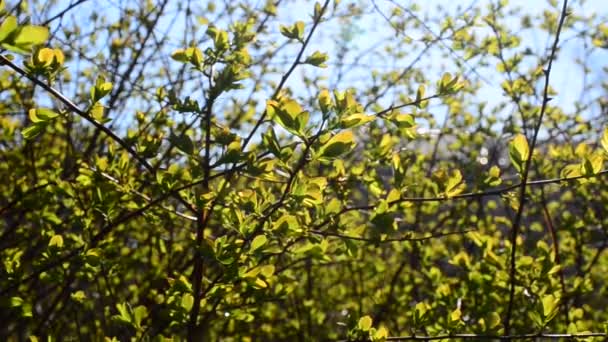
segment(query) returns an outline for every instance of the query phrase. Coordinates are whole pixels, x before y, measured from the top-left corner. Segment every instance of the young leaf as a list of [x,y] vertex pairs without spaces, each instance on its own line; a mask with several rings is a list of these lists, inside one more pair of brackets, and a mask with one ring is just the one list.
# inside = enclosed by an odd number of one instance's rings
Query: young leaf
[[454,170],[451,176],[447,179],[446,186],[445,194],[447,198],[455,196],[459,194],[464,190],[465,186],[463,182],[462,175],[459,170]]
[[268,101],[267,109],[272,118],[281,126],[294,135],[301,136],[308,121],[308,113],[303,111],[302,107],[294,100],[285,100],[280,103],[273,101]]
[[582,162],[581,169],[581,175],[591,175],[596,174],[600,172],[602,168],[604,160],[602,156],[598,154],[593,154],[595,155],[585,157]]
[[87,298],[87,297],[84,291],[80,290],[70,294],[70,298],[75,301],[79,303],[83,303]]
[[142,305],[136,307],[133,311],[133,315],[134,321],[133,323],[136,328],[141,328],[141,323],[148,313],[148,311],[146,307]]
[[319,52],[320,51],[315,51],[312,55],[308,56],[304,62],[304,63],[312,65],[318,67],[322,68],[326,68],[327,66],[325,63],[329,58],[327,54]]
[[373,322],[371,317],[367,315],[360,318],[357,326],[359,330],[364,331],[368,331],[371,329]]
[[194,147],[192,142],[190,138],[187,134],[182,134],[179,136],[177,136],[173,133],[171,133],[169,139],[170,142],[181,151],[188,155],[192,155],[194,151]]
[[50,121],[51,120],[59,116],[60,115],[56,113],[50,109],[44,108],[39,108],[35,109],[31,109],[28,111],[28,115],[30,119],[33,123],[44,122]]
[[0,25],[0,43],[1,43],[9,37],[17,28],[17,21],[16,17],[12,16],[8,16]]
[[407,128],[414,127],[415,125],[414,117],[412,115],[408,114],[399,113],[395,113],[389,117],[389,120],[397,126],[397,127],[402,128]]
[[320,148],[318,155],[326,159],[332,159],[337,157],[351,150],[355,147],[355,142],[353,134],[351,131],[343,131],[332,137]]
[[25,25],[27,26],[20,27],[8,37],[10,39],[5,39],[2,46],[17,53],[25,54],[29,52],[34,45],[39,45],[43,43],[48,39],[49,33],[48,28],[40,26],[30,25]]
[[496,312],[491,312],[488,321],[488,327],[491,329],[493,329],[497,327],[501,324],[501,320],[500,315]]
[[601,144],[604,149],[605,152],[608,153],[608,127],[604,129],[603,134],[601,140]]
[[[421,101],[425,94],[425,86],[422,84],[420,84],[418,89],[416,95],[415,103],[418,108],[423,108],[424,106],[424,105]],[[425,101],[425,103],[427,102],[429,101]]]
[[188,293],[185,293],[182,297],[181,301],[181,305],[185,310],[189,312],[191,309],[194,303],[194,299],[192,295]]
[[184,63],[189,61],[189,58],[187,54],[186,55],[186,50],[182,49],[177,49],[171,54],[171,58],[176,61],[183,62],[185,62]]
[[501,184],[502,183],[502,179],[500,177],[500,168],[495,165],[490,168],[488,175],[484,181],[487,185],[492,186],[497,186]]
[[294,31],[293,31],[295,35],[297,40],[303,41],[304,36],[305,24],[303,21],[297,21],[294,26]]
[[320,107],[323,114],[327,114],[331,108],[332,106],[332,100],[329,91],[326,89],[322,89],[318,96],[318,102]]
[[52,236],[49,242],[48,246],[51,247],[62,248],[64,243],[63,238],[61,235],[55,234],[57,235]]
[[98,102],[95,102],[91,108],[89,113],[92,118],[99,122],[103,123],[104,121],[104,111],[105,107]]
[[30,126],[24,129],[21,133],[23,137],[27,140],[30,140],[34,138],[43,131],[46,126],[47,125],[39,123]]
[[462,316],[462,313],[460,309],[458,308],[455,309],[455,310],[451,312],[450,316],[450,320],[453,322],[461,321],[460,320]]
[[522,134],[517,134],[511,142],[509,146],[509,155],[513,165],[519,173],[523,172],[524,163],[528,160],[529,154],[529,148],[528,143],[526,137]]
[[341,119],[340,123],[343,128],[350,128],[359,126],[367,123],[374,120],[375,118],[374,116],[368,115],[370,116],[360,113],[356,113],[358,114],[353,114],[345,117]]
[[372,337],[372,341],[376,342],[377,341],[385,341],[388,336],[388,330],[383,326],[379,328],[378,328]]
[[127,303],[118,303],[120,304],[116,304],[116,307],[119,312],[119,319],[126,323],[130,323],[131,321],[131,317]]
[[544,322],[545,324],[549,322],[555,315],[557,311],[560,298],[554,295],[554,294],[550,294],[542,297],[542,303]]
[[96,81],[96,82],[95,86],[91,88],[90,92],[91,94],[91,98],[94,103],[97,102],[111,92],[111,91],[113,87],[112,83],[109,82],[105,82],[105,78],[103,76],[99,76]]
[[253,239],[251,243],[250,252],[253,252],[264,246],[267,242],[267,237],[264,235],[258,235]]

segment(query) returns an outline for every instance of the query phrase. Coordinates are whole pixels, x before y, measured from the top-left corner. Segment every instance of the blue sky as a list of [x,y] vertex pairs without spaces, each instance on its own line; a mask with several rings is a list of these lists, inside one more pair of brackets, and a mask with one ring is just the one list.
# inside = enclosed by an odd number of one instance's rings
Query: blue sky
[[[573,58],[581,57],[581,41],[574,39],[564,43],[560,59],[555,63],[551,77],[551,84],[559,93],[555,100],[556,104],[571,109],[575,100],[579,98],[582,85],[580,69],[572,64]],[[355,22],[356,27],[351,45],[358,47],[344,57],[345,64],[352,62],[358,52],[369,49],[380,41],[395,35],[379,12],[371,7],[371,0],[361,0],[356,2],[368,4],[368,11]],[[318,69],[308,66],[300,66],[290,81],[290,85],[300,86],[302,75],[321,75],[327,77],[326,86],[331,86],[337,77],[338,71],[334,64],[337,60],[338,48],[328,39],[338,34],[341,28],[339,21],[334,21],[320,26],[316,38],[306,51],[306,56],[317,50],[330,54],[330,66],[326,69]],[[349,76],[337,87],[355,86],[364,87],[369,86],[371,68],[382,70],[390,68],[398,69],[409,64],[411,57],[407,56],[398,61],[383,61],[371,56],[360,61],[364,66],[349,68]],[[280,9],[276,19],[269,21],[269,31],[274,33],[268,43],[285,41],[278,32],[280,24],[290,24],[298,20],[310,21],[314,1],[297,0]],[[415,2],[421,9],[419,13],[428,13],[432,16],[437,14],[436,7],[453,14],[457,12],[459,6],[466,7],[472,3],[481,6],[487,5],[491,0],[421,0]],[[119,2],[91,0],[79,7],[75,17],[81,20],[87,17],[91,11],[106,15],[112,20]],[[569,1],[571,10],[576,14],[595,14],[601,17],[608,17],[608,7],[605,0]],[[422,67],[428,69],[429,79],[438,78],[444,70],[450,71],[450,61],[445,60],[435,53],[429,55]],[[602,70],[608,59],[608,55],[605,50],[587,57],[590,67],[594,72],[587,81],[594,82],[604,79],[606,75]],[[530,46],[535,51],[541,51],[547,48],[554,37],[543,32],[533,32],[523,37],[522,46]],[[522,8],[522,13],[532,14],[540,14],[547,8],[548,0],[509,0],[509,6]],[[500,79],[488,73],[485,84],[480,96],[490,99],[501,99]],[[179,21],[166,28],[175,33],[175,39],[163,53],[169,53],[180,45],[181,33],[185,25]],[[297,45],[293,48],[284,50],[277,58],[276,62],[285,61],[285,70],[297,51]],[[376,0],[378,9],[388,15],[392,3],[387,0]],[[398,4],[406,7],[414,2],[408,0],[392,0]],[[61,9],[69,5],[70,1],[63,0],[54,8]],[[340,6],[345,8],[355,0],[342,0]],[[393,100],[387,96],[382,104],[390,105]],[[264,4],[264,0],[255,0],[251,3]],[[430,28],[438,32],[437,27],[429,23]],[[171,5],[175,6],[179,1],[172,0]],[[407,32],[412,35],[420,34],[420,32]],[[200,35],[206,29],[201,25]],[[204,7],[205,0],[197,3]],[[565,34],[562,40],[566,40],[569,34]]]

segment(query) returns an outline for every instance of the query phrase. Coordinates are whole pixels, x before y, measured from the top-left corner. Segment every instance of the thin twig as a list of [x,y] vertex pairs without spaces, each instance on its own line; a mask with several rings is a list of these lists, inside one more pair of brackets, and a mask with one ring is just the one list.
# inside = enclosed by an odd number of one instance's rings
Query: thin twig
[[[608,334],[604,333],[595,333],[590,333],[565,334],[555,333],[535,333],[512,335],[504,335],[500,336],[498,335],[464,334],[449,334],[433,336],[415,336],[417,335],[403,336],[387,337],[385,341],[422,341],[445,340],[443,339],[452,340],[456,339],[463,340],[516,340],[537,338],[560,339],[570,339],[596,337],[606,337]],[[337,342],[349,342],[349,340],[341,340]]]
[[505,329],[505,335],[509,335],[511,326],[510,326],[514,302],[516,275],[516,241],[519,234],[523,212],[526,200],[526,187],[533,154],[536,144],[538,135],[548,103],[551,99],[549,95],[550,73],[559,41],[560,34],[567,14],[567,7],[568,1],[564,0],[560,18],[557,28],[555,39],[553,43],[548,61],[548,67],[544,70],[545,80],[542,102],[539,117],[536,123],[527,158],[524,165],[522,175],[522,180],[519,195],[519,204],[518,208],[511,232],[511,249],[510,262],[509,283],[510,285],[508,305],[504,323]]

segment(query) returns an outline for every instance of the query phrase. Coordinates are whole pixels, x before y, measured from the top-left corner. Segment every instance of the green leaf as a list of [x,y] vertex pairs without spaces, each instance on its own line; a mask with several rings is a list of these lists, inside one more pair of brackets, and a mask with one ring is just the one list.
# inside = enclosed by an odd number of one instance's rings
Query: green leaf
[[372,337],[372,341],[376,342],[376,341],[380,342],[385,341],[388,336],[388,330],[383,326],[378,329],[375,332]]
[[83,301],[86,300],[87,297],[83,290],[78,290],[77,292],[71,293],[70,298],[75,301],[79,303],[85,302]]
[[571,165],[566,165],[561,171],[560,173],[560,177],[565,178],[573,178],[581,176],[581,168],[580,164],[569,164]]
[[301,136],[308,121],[309,115],[308,113],[303,111],[302,107],[294,100],[285,100],[280,103],[273,101],[268,101],[267,109],[272,118],[281,126],[294,135]]
[[274,273],[276,268],[274,265],[265,265],[260,268],[260,274],[267,278],[271,278]]
[[431,308],[429,304],[425,302],[418,302],[415,306],[415,316],[416,316],[418,320],[420,320],[426,317],[427,314]]
[[581,169],[581,175],[591,175],[599,173],[602,169],[603,164],[604,160],[602,156],[597,154],[591,156],[585,157],[582,162]]
[[355,145],[355,142],[353,134],[351,131],[342,131],[329,139],[320,149],[317,156],[327,159],[331,159],[336,158],[341,155],[353,149]]
[[603,134],[601,140],[601,144],[604,149],[605,152],[608,153],[608,127],[604,129]]
[[239,140],[235,140],[228,145],[226,151],[218,161],[218,164],[234,163],[237,162],[242,159],[243,155],[241,148],[241,144]]
[[294,25],[290,26],[286,26],[282,25],[280,27],[280,31],[282,35],[290,39],[295,39],[300,41],[301,42],[303,41],[305,26],[304,22],[302,21],[297,21]]
[[26,25],[19,28],[10,34],[10,36],[3,40],[2,45],[4,47],[15,52],[24,54],[29,53],[33,46],[43,44],[48,39],[49,33],[48,28],[32,25]]
[[318,67],[322,68],[326,68],[327,66],[325,63],[329,58],[327,54],[317,51],[315,51],[312,55],[308,56],[304,62],[304,63],[312,65]]
[[544,322],[545,324],[549,322],[555,315],[557,313],[558,305],[560,300],[561,299],[553,294],[549,294],[542,297],[542,303]]
[[398,127],[401,128],[408,128],[416,126],[413,116],[409,114],[397,113],[395,113],[389,117],[389,120]]
[[299,224],[296,217],[291,215],[282,215],[278,220],[274,222],[273,226],[273,230],[278,230],[286,232],[293,231],[297,231],[299,227]]
[[0,25],[0,43],[1,43],[9,37],[17,28],[17,18],[13,16],[8,16]]
[[177,136],[173,133],[171,133],[169,139],[170,142],[181,151],[188,155],[192,155],[194,152],[194,147],[192,142],[190,138],[187,134],[184,133],[179,136]]
[[13,308],[22,306],[24,302],[24,300],[20,297],[11,297],[10,300],[10,307],[14,307]]
[[305,28],[305,23],[302,21],[297,21],[294,26],[294,32],[298,40],[303,41]]
[[148,312],[146,307],[142,305],[136,307],[133,311],[134,322],[135,327],[139,328],[141,327],[141,323],[146,316],[147,316]]
[[501,184],[502,183],[502,179],[500,177],[500,169],[498,166],[494,165],[495,166],[492,166],[488,172],[488,175],[484,181],[484,183],[485,183],[491,186],[497,186]]
[[455,309],[455,310],[450,313],[450,320],[453,322],[461,321],[460,320],[462,316],[462,313],[460,309],[458,308]]
[[360,318],[357,326],[359,330],[364,331],[368,331],[371,329],[373,322],[372,318],[369,316],[367,315]]
[[264,246],[267,242],[267,238],[266,236],[262,234],[263,235],[259,235],[254,238],[251,243],[250,252],[253,252]]
[[422,84],[420,84],[418,89],[416,95],[415,103],[418,108],[424,108],[428,102],[429,101],[424,101],[424,104],[422,100],[424,97],[426,89],[424,85]]
[[30,119],[33,123],[46,122],[51,120],[59,116],[59,114],[54,112],[50,109],[44,108],[39,108],[35,109],[33,108],[28,111],[28,115]]
[[509,155],[515,169],[521,174],[523,171],[524,163],[528,160],[529,156],[529,148],[528,143],[526,137],[522,134],[517,134],[514,138],[510,143],[509,148]]
[[463,181],[461,172],[458,170],[454,170],[452,174],[448,179],[446,183],[446,187],[445,194],[447,198],[452,197],[457,195],[461,193],[464,189],[465,185]]
[[187,293],[186,293],[182,296],[181,303],[181,307],[185,309],[185,310],[189,312],[191,309],[194,303],[194,298],[191,294]]
[[27,140],[30,140],[34,138],[38,135],[46,128],[46,124],[43,124],[39,123],[30,126],[24,129],[21,133],[23,137]]
[[51,247],[62,248],[64,244],[63,238],[61,235],[55,234],[57,235],[52,236],[49,242],[48,247]]
[[119,315],[117,318],[121,321],[125,323],[131,323],[131,315],[127,303],[119,303],[115,305],[119,313]]
[[392,203],[398,201],[401,197],[401,192],[397,189],[392,189],[387,196],[386,201],[388,203]]
[[105,122],[104,121],[104,111],[105,107],[98,102],[97,102],[93,104],[93,105],[90,109],[89,113],[92,118],[101,123]]
[[112,83],[108,82],[105,82],[105,78],[103,76],[99,76],[96,81],[96,82],[95,86],[91,88],[90,92],[92,101],[95,103],[110,93],[113,87]]
[[333,104],[331,96],[328,90],[326,89],[322,89],[318,96],[318,101],[319,107],[320,107],[323,114],[327,114],[331,109]]
[[171,54],[171,58],[176,61],[183,62],[185,62],[184,63],[189,61],[189,58],[186,52],[186,50],[182,49],[177,49]]
[[365,124],[374,120],[375,118],[374,116],[357,113],[358,114],[353,114],[345,117],[340,120],[340,123],[343,128],[350,128],[359,126]]
[[493,329],[497,327],[501,324],[501,320],[500,315],[496,312],[491,312],[488,321],[488,327],[491,329]]

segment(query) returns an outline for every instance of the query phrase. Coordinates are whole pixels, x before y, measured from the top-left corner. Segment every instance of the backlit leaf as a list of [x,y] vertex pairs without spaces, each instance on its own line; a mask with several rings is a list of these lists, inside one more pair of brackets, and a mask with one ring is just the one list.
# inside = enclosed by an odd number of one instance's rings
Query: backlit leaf
[[355,146],[355,142],[353,134],[351,131],[343,131],[332,137],[322,146],[319,152],[319,156],[328,159],[332,159],[337,157],[345,153],[350,151]]
[[529,156],[529,148],[528,143],[526,137],[522,134],[517,134],[514,138],[509,145],[509,155],[512,162],[517,171],[521,173],[523,172],[524,163],[528,160]]
[[373,322],[371,317],[366,315],[366,316],[361,317],[358,322],[358,326],[359,330],[364,331],[369,331],[372,326]]
[[251,243],[250,252],[253,252],[264,246],[267,242],[267,237],[264,235],[258,235],[253,239]]
[[343,118],[342,118],[340,122],[343,128],[350,128],[360,126],[372,121],[376,118],[375,117],[370,115],[366,115],[361,113],[359,113],[355,114],[349,115]]
[[8,16],[8,17],[4,19],[2,23],[0,25],[0,43],[1,43],[9,37],[17,28],[17,21],[16,17],[12,16]]
[[608,153],[608,127],[604,129],[603,134],[601,140],[601,144],[604,149],[605,152]]

